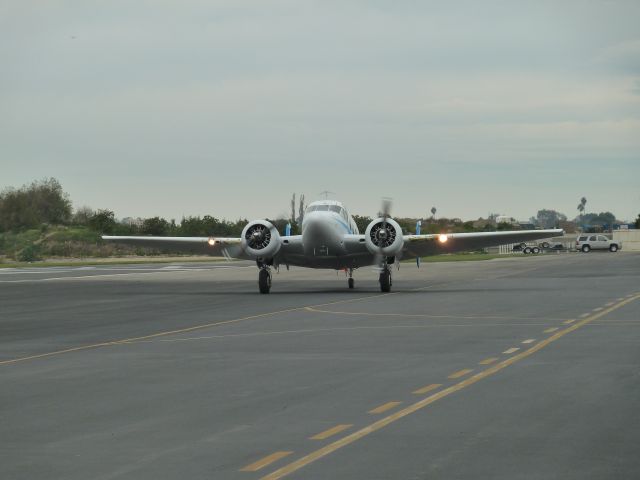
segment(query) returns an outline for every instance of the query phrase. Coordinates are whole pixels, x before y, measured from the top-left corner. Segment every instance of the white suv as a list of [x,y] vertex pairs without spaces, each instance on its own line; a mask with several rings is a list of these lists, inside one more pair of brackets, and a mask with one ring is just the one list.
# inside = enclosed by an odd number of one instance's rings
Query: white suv
[[612,252],[615,252],[622,248],[622,242],[612,240],[601,234],[590,234],[586,235],[581,235],[576,238],[576,249],[586,253],[593,249],[596,250],[608,250]]

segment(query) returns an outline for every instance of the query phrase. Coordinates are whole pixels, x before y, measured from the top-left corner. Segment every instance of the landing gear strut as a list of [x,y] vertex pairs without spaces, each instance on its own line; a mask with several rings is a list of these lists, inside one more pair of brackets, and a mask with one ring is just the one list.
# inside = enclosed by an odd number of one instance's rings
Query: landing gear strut
[[271,284],[271,273],[269,267],[265,265],[260,267],[258,280],[259,290],[261,294],[267,294],[270,292]]
[[381,272],[380,273],[379,278],[380,288],[382,292],[390,292],[392,283],[391,271],[387,265],[385,264]]
[[353,269],[349,269],[348,272],[349,277],[348,278],[348,287],[349,289],[353,289],[354,288]]

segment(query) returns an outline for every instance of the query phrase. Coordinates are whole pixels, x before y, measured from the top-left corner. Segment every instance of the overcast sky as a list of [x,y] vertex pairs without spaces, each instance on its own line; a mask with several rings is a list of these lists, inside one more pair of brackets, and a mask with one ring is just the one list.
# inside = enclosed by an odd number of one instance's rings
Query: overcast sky
[[117,216],[160,216],[179,219],[184,215],[210,214],[231,219],[273,217],[287,212],[291,192],[305,193],[308,200],[319,199],[318,191],[330,190],[354,213],[375,215],[383,195],[394,198],[394,214],[424,217],[435,204],[439,216],[474,218],[495,212],[526,220],[540,208],[554,208],[573,218],[581,195],[588,197],[587,211],[612,210],[619,218],[634,219],[640,210],[640,1],[436,1],[140,1],[23,1],[0,0],[0,187],[16,186],[51,175],[59,179],[75,204],[115,210]]

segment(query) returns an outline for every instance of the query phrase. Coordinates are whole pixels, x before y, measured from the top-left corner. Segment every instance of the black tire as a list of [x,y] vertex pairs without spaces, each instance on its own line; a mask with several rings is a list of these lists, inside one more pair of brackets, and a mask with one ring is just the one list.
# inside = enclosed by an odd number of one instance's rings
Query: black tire
[[353,289],[354,287],[354,280],[353,278],[349,278],[348,281],[348,287],[349,289]]
[[581,249],[582,252],[587,253],[591,250],[591,247],[588,245],[583,245]]
[[540,253],[540,249],[537,247],[533,247],[531,250],[532,253],[534,254],[538,254]]
[[529,254],[533,252],[532,251],[530,247],[525,247],[523,250],[524,255],[525,254]]
[[271,276],[270,272],[266,269],[261,269],[259,272],[259,277],[258,281],[259,285],[259,290],[261,294],[266,294],[270,293],[271,283]]
[[617,244],[611,244],[609,248],[609,251],[612,252],[616,252],[618,251],[618,247]]
[[381,292],[390,292],[392,283],[391,278],[391,272],[388,270],[384,270],[384,271],[380,273],[379,280]]
[[547,242],[542,242],[541,247],[544,248],[549,248],[550,244]]

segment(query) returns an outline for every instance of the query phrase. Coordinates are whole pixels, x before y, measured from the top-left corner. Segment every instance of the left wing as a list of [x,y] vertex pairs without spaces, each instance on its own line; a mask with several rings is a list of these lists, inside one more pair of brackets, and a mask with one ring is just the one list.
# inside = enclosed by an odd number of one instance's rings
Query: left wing
[[244,256],[241,244],[241,238],[205,237],[168,237],[146,236],[102,236],[102,239],[108,242],[113,242],[135,246],[159,249],[160,250],[216,256],[222,256],[228,258],[250,258]]
[[488,247],[548,238],[561,235],[565,232],[561,229],[543,230],[504,231],[492,232],[481,232],[419,235],[404,235],[403,257],[412,256],[417,257],[445,253],[450,253],[475,250]]

